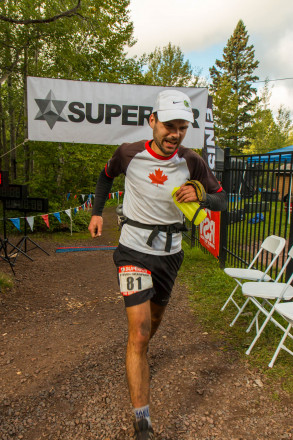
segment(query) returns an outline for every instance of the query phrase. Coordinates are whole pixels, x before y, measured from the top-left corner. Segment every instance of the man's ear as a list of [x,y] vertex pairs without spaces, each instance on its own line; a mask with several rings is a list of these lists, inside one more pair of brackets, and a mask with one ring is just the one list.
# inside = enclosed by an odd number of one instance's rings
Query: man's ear
[[153,129],[156,122],[155,117],[153,113],[151,113],[149,117],[149,124],[152,129]]

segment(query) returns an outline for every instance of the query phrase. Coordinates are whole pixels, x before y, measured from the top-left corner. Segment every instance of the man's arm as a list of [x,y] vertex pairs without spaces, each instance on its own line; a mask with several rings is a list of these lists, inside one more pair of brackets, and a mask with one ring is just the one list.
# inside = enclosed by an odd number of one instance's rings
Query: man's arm
[[103,169],[100,174],[96,187],[94,204],[92,212],[92,217],[88,229],[93,239],[98,236],[101,236],[102,232],[103,222],[102,214],[106,200],[107,200],[109,192],[111,192],[112,185],[114,179],[107,176],[104,169]]
[[179,203],[185,202],[193,202],[193,201],[197,202],[204,208],[209,209],[213,211],[225,211],[227,208],[227,194],[221,187],[221,191],[211,194],[206,193],[203,190],[204,196],[202,199],[199,197],[197,192],[194,186],[190,184],[183,184],[180,188],[176,193],[176,198]]
[[200,206],[209,209],[213,211],[223,211],[227,210],[228,201],[227,200],[227,196],[226,192],[222,189],[221,191],[213,194],[206,194],[206,199],[207,200],[200,202]]

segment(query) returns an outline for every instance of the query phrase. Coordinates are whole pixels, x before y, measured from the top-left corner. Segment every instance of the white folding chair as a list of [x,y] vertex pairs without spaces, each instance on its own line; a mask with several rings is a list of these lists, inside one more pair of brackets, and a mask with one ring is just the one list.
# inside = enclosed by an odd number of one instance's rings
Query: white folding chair
[[286,351],[293,356],[293,352],[287,347],[284,345],[287,337],[290,333],[290,331],[293,325],[293,302],[285,302],[276,305],[275,310],[278,313],[287,321],[288,321],[288,326],[274,354],[270,363],[269,362],[269,367],[272,368],[279,353],[281,349],[285,350]]
[[[247,330],[248,333],[255,322],[256,330],[256,335],[246,352],[247,356],[249,354],[269,321],[273,323],[284,332],[286,332],[286,330],[273,316],[276,306],[282,301],[290,301],[293,297],[293,286],[290,285],[293,280],[293,272],[286,283],[278,282],[293,257],[293,245],[288,253],[288,256],[278,276],[274,282],[248,282],[243,284],[242,288],[242,292],[258,309],[256,314]],[[259,329],[258,318],[262,312],[266,317],[260,328]],[[289,336],[293,338],[293,337],[289,332]]]
[[[233,326],[237,319],[241,315],[249,301],[248,298],[241,307],[234,299],[234,295],[239,286],[242,287],[242,285],[245,280],[256,281],[270,281],[272,278],[268,274],[273,265],[285,246],[286,242],[284,238],[274,235],[269,235],[263,242],[259,250],[247,268],[225,268],[224,271],[227,275],[233,278],[237,284],[232,292],[221,309],[222,312],[226,307],[230,301],[235,305],[238,311],[234,319],[229,326]],[[263,252],[267,252],[267,254],[270,254],[271,260],[264,271],[253,269],[255,262],[257,262]]]

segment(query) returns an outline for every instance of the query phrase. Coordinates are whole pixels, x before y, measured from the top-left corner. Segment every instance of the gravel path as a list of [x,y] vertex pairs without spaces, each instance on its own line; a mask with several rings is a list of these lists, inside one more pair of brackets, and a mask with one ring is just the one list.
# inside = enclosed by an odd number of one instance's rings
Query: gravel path
[[[1,371],[0,394],[0,440],[27,440],[124,440],[133,438],[132,413],[126,382],[124,363],[127,334],[123,301],[118,292],[115,269],[112,263],[112,251],[99,251],[56,254],[55,250],[60,244],[50,241],[40,243],[50,253],[49,257],[37,249],[32,252],[33,262],[21,256],[16,266],[18,281],[13,289],[0,297],[1,330],[0,337],[0,361]],[[189,305],[186,290],[178,282],[162,325],[151,344],[149,355],[151,370],[151,414],[157,440],[276,440],[293,438],[292,401],[276,385],[272,386],[258,372],[253,370],[232,351],[222,351],[220,336],[217,342],[196,322]],[[112,244],[117,242],[117,235],[106,229],[100,244]],[[89,240],[74,244],[92,246],[97,243]],[[9,273],[9,266],[1,263],[0,270]]]

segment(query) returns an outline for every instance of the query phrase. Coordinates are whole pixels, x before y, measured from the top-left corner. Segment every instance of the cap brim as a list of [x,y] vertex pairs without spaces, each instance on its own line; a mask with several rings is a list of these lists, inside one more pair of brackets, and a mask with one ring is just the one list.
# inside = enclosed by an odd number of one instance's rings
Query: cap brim
[[163,111],[158,110],[157,113],[159,121],[164,122],[168,122],[166,121],[181,119],[179,120],[184,120],[189,122],[194,123],[194,117],[193,112],[192,112],[185,110],[161,110]]

